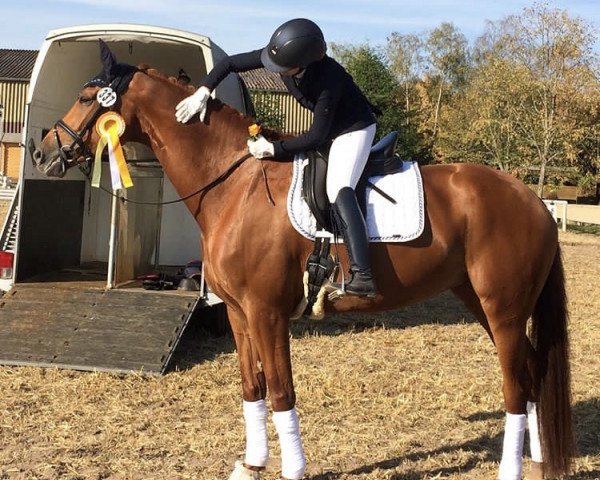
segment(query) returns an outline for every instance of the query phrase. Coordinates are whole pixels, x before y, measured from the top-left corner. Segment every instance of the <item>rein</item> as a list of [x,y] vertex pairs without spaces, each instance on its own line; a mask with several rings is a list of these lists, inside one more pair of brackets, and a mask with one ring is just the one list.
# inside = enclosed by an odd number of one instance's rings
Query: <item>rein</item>
[[[240,166],[248,159],[252,157],[251,153],[247,153],[232,164],[223,173],[213,180],[196,191],[184,197],[174,200],[163,202],[144,202],[131,200],[117,194],[101,186],[99,188],[110,195],[120,200],[124,203],[129,203],[141,205],[146,205],[159,206],[173,204],[181,202],[200,194],[206,193],[213,188],[225,180]],[[85,175],[89,182],[90,180],[89,175]]]

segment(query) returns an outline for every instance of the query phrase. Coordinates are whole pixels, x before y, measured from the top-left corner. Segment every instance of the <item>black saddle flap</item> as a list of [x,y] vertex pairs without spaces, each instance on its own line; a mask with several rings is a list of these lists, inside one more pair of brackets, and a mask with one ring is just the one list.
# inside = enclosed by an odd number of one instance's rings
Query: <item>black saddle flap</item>
[[330,204],[326,194],[326,189],[325,180],[328,166],[326,157],[317,150],[311,150],[306,152],[309,161],[304,168],[304,172],[302,190],[302,196],[315,216],[318,225],[326,228],[330,227]]

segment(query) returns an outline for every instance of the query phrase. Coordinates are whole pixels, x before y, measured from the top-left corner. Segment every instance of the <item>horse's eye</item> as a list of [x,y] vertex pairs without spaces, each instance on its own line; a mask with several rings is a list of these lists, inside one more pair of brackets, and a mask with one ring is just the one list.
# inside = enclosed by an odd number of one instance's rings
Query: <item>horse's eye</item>
[[93,97],[81,95],[78,95],[78,99],[79,103],[80,103],[87,106],[88,105],[90,105],[93,101]]

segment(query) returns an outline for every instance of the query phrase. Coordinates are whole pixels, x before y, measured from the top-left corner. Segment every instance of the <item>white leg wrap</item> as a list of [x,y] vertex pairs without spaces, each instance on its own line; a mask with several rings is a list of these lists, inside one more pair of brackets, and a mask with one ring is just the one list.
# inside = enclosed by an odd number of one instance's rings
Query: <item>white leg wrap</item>
[[263,467],[267,465],[269,455],[267,429],[267,420],[268,414],[265,399],[254,402],[243,401],[243,412],[245,420],[246,432],[246,445],[245,464],[257,467]]
[[536,404],[531,402],[527,402],[527,415],[529,434],[531,458],[533,462],[541,463],[543,462],[541,444],[540,439]]
[[506,418],[502,458],[500,465],[498,477],[499,480],[520,480],[522,471],[522,457],[526,420],[526,414],[518,415],[507,413]]
[[298,480],[302,479],[305,470],[306,462],[301,440],[299,428],[299,420],[295,407],[291,410],[283,412],[273,412],[273,419],[279,438],[281,450],[282,464],[282,476],[287,479],[292,480]]

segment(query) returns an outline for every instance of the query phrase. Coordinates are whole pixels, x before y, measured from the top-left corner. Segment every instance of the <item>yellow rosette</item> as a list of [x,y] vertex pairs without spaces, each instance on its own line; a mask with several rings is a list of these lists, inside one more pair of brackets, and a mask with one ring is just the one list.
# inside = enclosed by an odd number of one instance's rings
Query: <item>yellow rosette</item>
[[99,117],[96,123],[96,130],[99,136],[99,141],[96,149],[94,167],[92,179],[92,186],[97,188],[100,186],[101,168],[101,158],[104,148],[108,145],[110,172],[111,170],[112,189],[116,190],[133,186],[119,138],[125,132],[125,122],[121,116],[115,112],[110,111],[103,114]]

